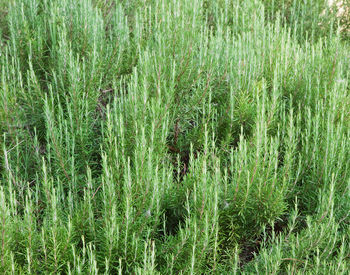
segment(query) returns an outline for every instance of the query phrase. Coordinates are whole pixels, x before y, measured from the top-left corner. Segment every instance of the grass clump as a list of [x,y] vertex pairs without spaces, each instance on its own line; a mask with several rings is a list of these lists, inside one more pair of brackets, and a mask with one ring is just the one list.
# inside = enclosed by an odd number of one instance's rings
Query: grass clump
[[271,273],[346,274],[349,263],[350,233],[349,229],[350,143],[349,43],[344,18],[338,18],[327,1],[197,0],[154,1],[44,0],[0,1],[0,243],[0,274],[240,274]]

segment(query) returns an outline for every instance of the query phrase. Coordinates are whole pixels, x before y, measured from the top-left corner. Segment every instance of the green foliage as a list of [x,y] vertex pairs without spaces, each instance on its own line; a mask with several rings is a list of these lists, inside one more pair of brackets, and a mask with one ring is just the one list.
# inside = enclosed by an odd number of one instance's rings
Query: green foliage
[[103,1],[99,0],[20,0],[0,1],[0,274],[194,274],[348,274],[350,242],[350,112],[349,64],[350,52],[346,16],[337,17],[335,9],[322,0],[246,0]]

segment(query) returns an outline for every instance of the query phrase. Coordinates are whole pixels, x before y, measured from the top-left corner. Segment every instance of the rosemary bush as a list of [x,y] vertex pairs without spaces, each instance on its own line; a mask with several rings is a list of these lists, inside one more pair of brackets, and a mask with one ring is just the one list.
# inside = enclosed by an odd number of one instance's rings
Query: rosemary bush
[[339,20],[324,0],[285,1],[265,0],[159,0],[74,0],[0,0],[0,243],[0,274],[340,274],[347,274],[350,261],[350,84],[350,45],[343,18]]

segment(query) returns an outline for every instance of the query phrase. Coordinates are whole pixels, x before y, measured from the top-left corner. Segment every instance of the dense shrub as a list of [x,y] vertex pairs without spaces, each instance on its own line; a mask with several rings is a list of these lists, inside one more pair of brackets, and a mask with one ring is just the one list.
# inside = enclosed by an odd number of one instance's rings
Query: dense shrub
[[0,0],[0,162],[0,273],[27,274],[248,274],[272,273],[347,274],[350,244],[350,126],[349,45],[346,16],[339,16],[324,0],[244,0],[105,1],[99,0]]

